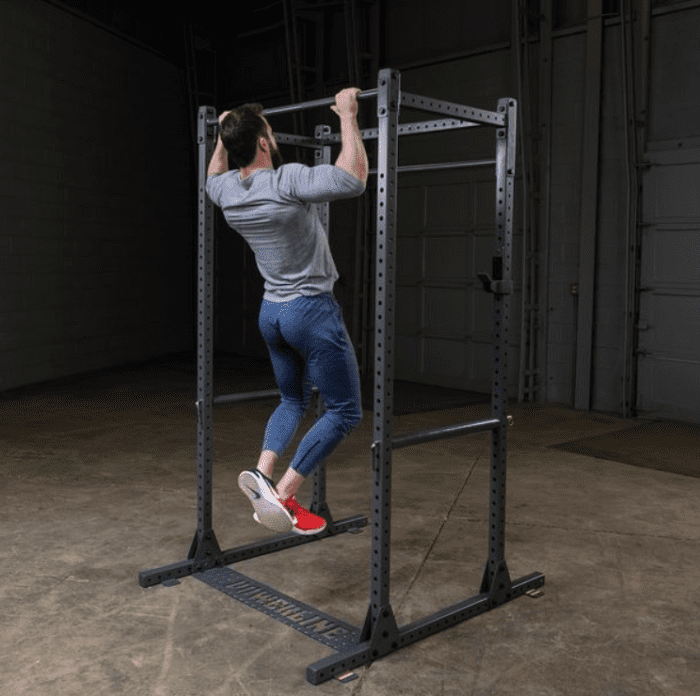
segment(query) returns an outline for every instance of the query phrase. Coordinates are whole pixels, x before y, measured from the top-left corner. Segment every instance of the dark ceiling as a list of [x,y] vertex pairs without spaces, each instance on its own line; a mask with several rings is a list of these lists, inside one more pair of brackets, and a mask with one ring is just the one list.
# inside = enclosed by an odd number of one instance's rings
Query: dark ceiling
[[[208,48],[226,51],[228,41],[233,47],[238,33],[245,33],[283,20],[283,9],[282,0],[271,0],[260,2],[243,2],[236,0],[225,2],[183,3],[177,10],[175,3],[141,3],[116,0],[43,0],[49,4],[82,18],[125,38],[150,49],[166,58],[169,62],[183,67],[185,63],[185,26],[191,27],[199,49]],[[338,4],[319,2],[320,6]],[[152,11],[162,6],[163,11]]]

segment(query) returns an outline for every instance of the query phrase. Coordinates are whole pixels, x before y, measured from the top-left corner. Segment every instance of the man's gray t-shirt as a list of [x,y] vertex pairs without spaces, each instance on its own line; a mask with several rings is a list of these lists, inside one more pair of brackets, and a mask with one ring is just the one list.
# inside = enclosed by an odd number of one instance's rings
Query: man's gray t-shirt
[[265,281],[264,299],[277,303],[288,302],[303,296],[312,296],[333,291],[333,287],[339,276],[329,246],[327,236],[313,204],[340,199],[356,197],[364,192],[365,184],[335,165],[319,165],[312,167],[294,163],[283,165],[277,169],[260,169],[242,181],[238,170],[208,177],[206,191],[212,202],[221,208],[228,225],[243,236],[255,254],[258,268]]

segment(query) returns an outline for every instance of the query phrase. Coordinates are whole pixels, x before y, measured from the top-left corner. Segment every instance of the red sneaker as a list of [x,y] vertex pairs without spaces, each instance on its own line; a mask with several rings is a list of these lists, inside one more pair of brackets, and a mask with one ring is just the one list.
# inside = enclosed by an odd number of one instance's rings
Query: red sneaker
[[327,525],[326,521],[321,517],[314,514],[304,508],[296,501],[295,496],[291,496],[286,500],[282,502],[294,518],[293,526],[291,531],[297,534],[310,535],[324,531]]

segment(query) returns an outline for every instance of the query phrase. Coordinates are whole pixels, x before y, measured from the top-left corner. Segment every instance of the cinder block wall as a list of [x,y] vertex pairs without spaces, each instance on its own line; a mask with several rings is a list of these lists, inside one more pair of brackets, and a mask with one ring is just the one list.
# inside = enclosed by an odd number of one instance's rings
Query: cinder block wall
[[0,316],[0,391],[187,349],[194,347],[194,253],[196,237],[196,205],[185,82],[179,69],[159,57],[41,0],[0,1]]

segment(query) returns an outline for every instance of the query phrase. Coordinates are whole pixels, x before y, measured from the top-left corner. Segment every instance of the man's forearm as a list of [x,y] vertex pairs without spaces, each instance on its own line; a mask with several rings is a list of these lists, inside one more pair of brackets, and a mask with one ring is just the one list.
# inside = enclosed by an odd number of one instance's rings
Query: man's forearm
[[209,165],[207,176],[210,176],[224,173],[229,171],[228,162],[228,154],[222,143],[221,138],[218,136],[216,148]]
[[368,160],[365,148],[362,139],[356,116],[350,114],[341,116],[341,136],[342,148],[335,165],[351,174],[356,178],[366,184],[368,173]]

